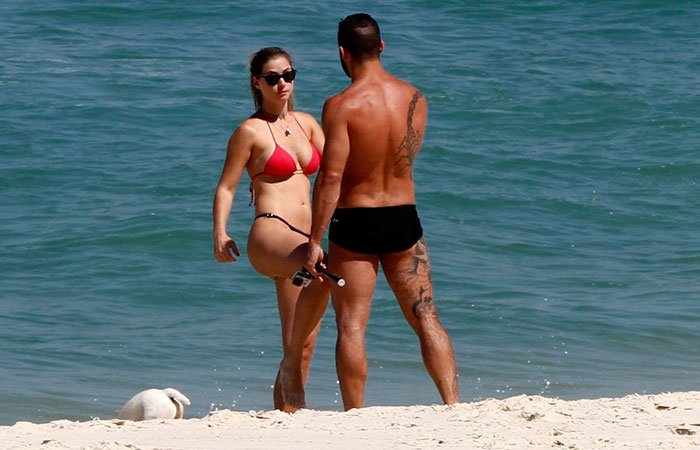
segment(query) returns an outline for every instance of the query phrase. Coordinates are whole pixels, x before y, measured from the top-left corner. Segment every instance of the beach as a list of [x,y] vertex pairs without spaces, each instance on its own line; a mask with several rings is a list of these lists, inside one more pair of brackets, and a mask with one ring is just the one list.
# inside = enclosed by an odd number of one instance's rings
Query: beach
[[203,417],[178,420],[154,420],[138,422],[96,418],[85,423],[60,420],[42,424],[23,422],[0,427],[0,440],[3,449],[82,449],[99,450],[136,449],[148,450],[163,449],[326,449],[424,449],[428,448],[475,449],[688,449],[700,447],[700,391],[567,401],[539,396],[516,396],[505,399],[490,399],[447,406],[371,407],[344,412],[305,410],[290,414],[274,411],[247,412],[220,410]]
[[[97,2],[0,2],[0,249],[0,448],[99,448],[104,441],[120,448],[316,448],[325,446],[504,448],[670,448],[697,443],[698,435],[675,433],[676,428],[699,432],[691,392],[700,391],[700,158],[700,45],[700,3],[622,1],[570,2],[473,2],[434,0],[412,2],[296,1],[293,8],[264,8],[249,2]],[[337,24],[344,16],[366,11],[379,21],[386,46],[381,63],[393,74],[417,86],[429,103],[428,124],[415,167],[416,201],[429,250],[436,308],[453,344],[464,405],[446,409],[417,407],[441,402],[422,360],[418,339],[408,325],[383,274],[379,276],[367,328],[368,372],[364,411],[344,414],[335,363],[336,325],[332,306],[322,321],[306,389],[308,410],[293,416],[265,412],[257,419],[246,412],[272,409],[274,379],[284,352],[274,282],[253,269],[246,253],[248,234],[256,214],[249,202],[250,175],[241,178],[227,230],[242,252],[238,262],[220,265],[212,254],[212,202],[231,134],[255,109],[250,89],[249,56],[263,46],[282,46],[295,58],[295,109],[321,119],[325,101],[350,83],[338,61]],[[181,422],[119,425],[112,421],[128,398],[148,387],[174,387],[193,400]],[[669,398],[646,395],[675,391]]]

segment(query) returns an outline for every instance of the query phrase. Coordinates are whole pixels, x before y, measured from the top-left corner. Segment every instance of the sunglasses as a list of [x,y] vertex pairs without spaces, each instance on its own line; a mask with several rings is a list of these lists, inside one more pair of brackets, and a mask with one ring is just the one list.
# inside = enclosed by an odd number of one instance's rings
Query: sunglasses
[[275,73],[266,74],[262,75],[258,75],[259,78],[265,79],[266,83],[271,86],[276,85],[279,81],[281,79],[288,83],[294,81],[297,71],[296,69],[292,69],[288,71],[281,74]]

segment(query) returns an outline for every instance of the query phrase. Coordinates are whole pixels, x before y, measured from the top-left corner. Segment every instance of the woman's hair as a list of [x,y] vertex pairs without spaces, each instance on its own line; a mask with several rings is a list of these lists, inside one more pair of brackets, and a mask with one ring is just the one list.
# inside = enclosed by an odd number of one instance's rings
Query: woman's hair
[[[250,59],[249,67],[251,76],[250,79],[251,89],[256,109],[260,109],[262,106],[262,94],[260,90],[256,88],[253,78],[255,76],[261,76],[263,67],[272,58],[283,57],[287,59],[292,66],[294,62],[288,52],[279,47],[265,47],[253,54]],[[288,109],[292,111],[294,101],[293,92],[288,101]]]

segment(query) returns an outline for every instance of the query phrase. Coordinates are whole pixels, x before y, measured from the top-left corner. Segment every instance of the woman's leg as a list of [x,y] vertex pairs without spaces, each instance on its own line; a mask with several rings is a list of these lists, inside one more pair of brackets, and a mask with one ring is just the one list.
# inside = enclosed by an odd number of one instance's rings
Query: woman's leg
[[[295,310],[302,288],[293,285],[290,279],[278,278],[275,281],[281,325],[283,349],[285,355],[289,353],[293,327]],[[300,382],[305,386],[307,380],[316,340],[320,327],[320,322],[321,316],[315,322],[315,326],[308,335],[302,346],[301,369],[301,378]],[[285,404],[281,395],[279,376],[276,381],[273,396],[275,409],[283,409]],[[325,302],[327,305],[327,295]]]
[[288,412],[293,412],[305,406],[305,394],[304,387],[308,373],[308,367],[311,355],[307,350],[310,339],[314,344],[320,325],[320,321],[327,308],[329,297],[328,281],[321,283],[315,279],[310,285],[303,289],[297,302],[293,317],[293,325],[288,347],[285,350],[285,356],[280,365],[274,393],[279,396],[280,403],[276,408]]
[[[296,306],[302,289],[292,284],[290,279],[278,278],[275,281],[282,332],[282,339],[284,354],[288,353],[290,344],[292,337],[292,331],[294,323],[294,315]],[[316,339],[320,328],[320,318],[319,318],[303,345],[302,363],[301,364],[304,385],[308,376],[309,367],[312,357]]]
[[[306,237],[294,232],[281,222],[274,219],[260,219],[255,221],[248,238],[248,259],[257,271],[275,280],[282,331],[283,348],[285,356],[290,353],[298,355],[301,372],[292,374],[292,384],[302,391],[307,378],[316,338],[320,325],[320,321],[326,309],[330,294],[330,289],[327,281],[314,280],[308,287],[302,289],[292,284],[291,279],[294,273],[302,268],[306,258]],[[288,402],[284,400],[280,387],[280,374],[278,374],[273,394],[275,409],[290,410]],[[302,300],[308,309],[300,313],[296,304]],[[298,314],[301,319],[295,319]]]

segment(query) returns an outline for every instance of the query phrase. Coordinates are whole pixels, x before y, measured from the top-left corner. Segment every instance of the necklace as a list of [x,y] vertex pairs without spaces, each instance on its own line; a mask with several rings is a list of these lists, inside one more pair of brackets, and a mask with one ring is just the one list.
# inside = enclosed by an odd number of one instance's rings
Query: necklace
[[282,119],[279,115],[278,118],[279,120],[284,122],[285,129],[284,132],[285,136],[288,136],[292,134],[292,131],[288,124],[287,120],[286,119]]
[[261,108],[260,110],[263,114],[263,115],[268,117],[274,121],[279,120],[284,122],[284,134],[285,136],[289,136],[293,133],[287,122],[285,119],[283,119],[278,115],[273,114],[268,112]]

